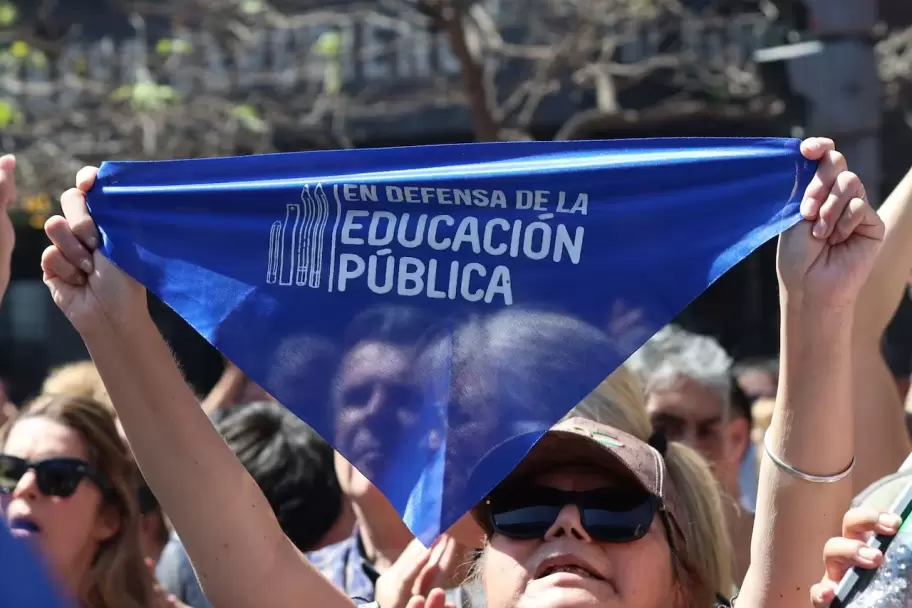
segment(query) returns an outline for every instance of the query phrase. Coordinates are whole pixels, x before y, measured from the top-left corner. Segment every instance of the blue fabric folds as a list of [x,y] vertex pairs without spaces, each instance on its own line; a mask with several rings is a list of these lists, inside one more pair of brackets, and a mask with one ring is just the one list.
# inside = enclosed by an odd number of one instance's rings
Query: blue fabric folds
[[[253,379],[314,428],[384,492],[418,538],[430,543],[505,477],[538,437],[710,284],[763,243],[799,221],[798,203],[817,166],[801,157],[797,139],[654,139],[613,141],[496,143],[316,152],[215,159],[104,163],[87,201],[103,236],[104,254],[157,295]],[[506,439],[526,433],[529,439],[495,451]]]

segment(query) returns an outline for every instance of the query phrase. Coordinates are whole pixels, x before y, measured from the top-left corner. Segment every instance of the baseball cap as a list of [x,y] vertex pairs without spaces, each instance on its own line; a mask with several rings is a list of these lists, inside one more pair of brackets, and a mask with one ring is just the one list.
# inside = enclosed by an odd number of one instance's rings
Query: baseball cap
[[[667,512],[677,531],[686,542],[684,518],[678,494],[669,476],[663,454],[650,444],[616,428],[581,417],[574,417],[562,421],[545,433],[526,455],[505,481],[524,477],[567,465],[586,464],[618,472],[628,477],[650,494],[661,500],[661,508]],[[472,512],[474,518],[484,528],[487,524],[481,503]],[[522,441],[523,437],[516,437],[512,441]],[[497,449],[510,447],[502,443]]]

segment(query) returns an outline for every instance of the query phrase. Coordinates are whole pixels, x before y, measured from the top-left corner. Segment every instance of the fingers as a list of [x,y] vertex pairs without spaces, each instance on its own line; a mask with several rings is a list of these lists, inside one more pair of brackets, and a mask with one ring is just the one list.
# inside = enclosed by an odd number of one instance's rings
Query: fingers
[[420,595],[413,595],[410,599],[405,608],[455,608],[454,605],[446,602],[446,595],[444,589],[436,588],[429,592],[427,597]]
[[835,143],[832,139],[828,138],[811,137],[802,141],[800,148],[802,155],[809,160],[819,160],[828,152],[836,150]]
[[827,541],[824,548],[824,560],[826,572],[826,578],[831,581],[840,581],[851,568],[855,566],[866,569],[873,569],[879,567],[883,561],[883,552],[868,546],[864,541],[847,538],[837,537]]
[[376,586],[376,599],[381,605],[401,608],[407,605],[413,596],[424,595],[415,591],[417,585],[416,580],[422,572],[430,557],[431,552],[421,544],[418,539],[413,539],[390,569],[385,572],[379,579]]
[[98,172],[98,168],[90,166],[86,166],[79,170],[76,177],[76,188],[86,194],[93,186]]
[[15,178],[16,158],[12,155],[5,155],[0,158],[0,209],[8,208],[15,200],[17,196]]
[[820,583],[813,585],[810,590],[812,603],[815,608],[828,608],[836,596],[837,583],[827,580]]
[[[864,187],[857,175],[848,171],[843,171],[836,176],[828,193],[825,201],[819,209],[817,220],[813,227],[812,234],[817,238],[823,240],[829,239],[833,234],[837,224],[845,213],[852,199],[860,199],[860,203],[856,204],[856,212],[847,218],[846,225],[852,224],[852,229],[860,223],[863,209],[866,205]],[[851,235],[850,230],[846,236]]]
[[806,219],[812,220],[817,218],[821,208],[827,200],[839,175],[847,170],[846,158],[840,152],[833,150],[828,150],[822,156],[815,174],[805,191],[804,198],[800,207],[801,214]]
[[12,173],[15,171],[16,163],[16,157],[12,154],[7,154],[0,157],[0,170],[8,173]]
[[412,595],[424,595],[424,593],[418,590],[419,585],[418,581],[437,547],[440,541],[434,543],[430,549],[424,547],[418,539],[414,539],[407,547],[406,550],[396,563],[402,565],[400,593],[405,597]]
[[435,588],[429,593],[425,602],[424,608],[447,608],[445,591],[439,588]]
[[[79,268],[82,273],[89,274],[95,269],[92,260],[92,254],[75,235],[66,219],[60,216],[53,216],[45,222],[45,231],[51,242],[68,264],[75,268]],[[56,273],[63,278],[67,278],[67,275]],[[54,255],[52,259],[59,265]]]
[[437,543],[430,552],[430,555],[425,566],[415,580],[413,588],[413,594],[422,595],[437,587],[443,586],[444,580],[456,566],[457,554],[457,545],[454,539],[444,536],[442,541]]
[[44,279],[46,282],[54,279],[58,279],[66,283],[73,285],[83,285],[86,281],[86,276],[84,272],[68,261],[57,247],[53,245],[47,248],[43,253],[41,259],[41,265],[44,275]]
[[850,539],[867,542],[872,534],[895,535],[902,524],[902,519],[894,513],[882,512],[872,509],[860,507],[851,509],[844,515],[842,531],[843,536]]
[[61,206],[67,222],[73,234],[90,250],[94,251],[99,241],[99,236],[94,222],[89,214],[84,191],[78,188],[73,188],[66,191],[61,198]]
[[427,608],[426,602],[424,597],[420,596],[412,596],[409,600],[405,608]]

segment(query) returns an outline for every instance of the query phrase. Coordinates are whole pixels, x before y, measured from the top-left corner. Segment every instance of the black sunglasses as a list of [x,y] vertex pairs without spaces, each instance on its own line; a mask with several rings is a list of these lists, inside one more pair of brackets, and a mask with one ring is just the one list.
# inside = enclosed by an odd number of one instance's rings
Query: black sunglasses
[[620,543],[632,542],[643,538],[649,530],[656,514],[662,506],[662,500],[644,491],[618,488],[604,488],[581,492],[565,491],[539,486],[527,486],[520,488],[498,490],[485,500],[488,523],[491,530],[506,537],[521,540],[541,539],[555,523],[561,511],[569,504],[579,508],[581,524],[592,539],[599,542]]
[[34,462],[6,454],[0,454],[0,493],[11,493],[16,487],[24,475],[30,470],[34,470],[38,488],[44,495],[65,498],[72,496],[83,479],[87,478],[97,485],[104,495],[108,492],[108,485],[102,477],[96,473],[88,463],[80,459],[63,457],[46,459]]

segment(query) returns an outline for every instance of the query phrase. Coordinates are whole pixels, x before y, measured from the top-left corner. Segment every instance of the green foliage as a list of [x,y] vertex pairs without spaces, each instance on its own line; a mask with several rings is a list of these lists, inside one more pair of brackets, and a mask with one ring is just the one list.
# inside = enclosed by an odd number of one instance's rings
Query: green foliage
[[312,51],[317,55],[326,59],[326,64],[324,68],[323,88],[325,94],[333,96],[337,95],[341,92],[342,86],[341,67],[338,59],[341,52],[342,42],[342,34],[334,30],[322,33],[312,47]]
[[12,99],[4,98],[0,100],[0,130],[13,126],[20,127],[24,124],[24,116]]
[[147,81],[143,81],[132,85],[125,85],[117,88],[111,94],[111,99],[115,101],[129,101],[134,108],[140,111],[159,111],[180,101],[180,95],[170,86]]
[[322,33],[312,47],[312,50],[318,55],[328,58],[335,58],[339,56],[341,50],[342,40],[342,35],[336,31],[329,31]]
[[258,133],[264,133],[268,131],[268,124],[259,115],[256,109],[250,105],[245,104],[234,107],[231,114],[236,118],[243,127],[250,131]]
[[193,49],[192,45],[185,40],[179,39],[159,39],[155,47],[155,52],[160,55],[187,55],[192,53]]
[[250,16],[258,15],[264,11],[266,7],[262,0],[241,0],[239,7],[241,13]]
[[18,11],[16,7],[12,2],[5,1],[0,3],[0,27],[7,27],[13,25],[18,18]]

